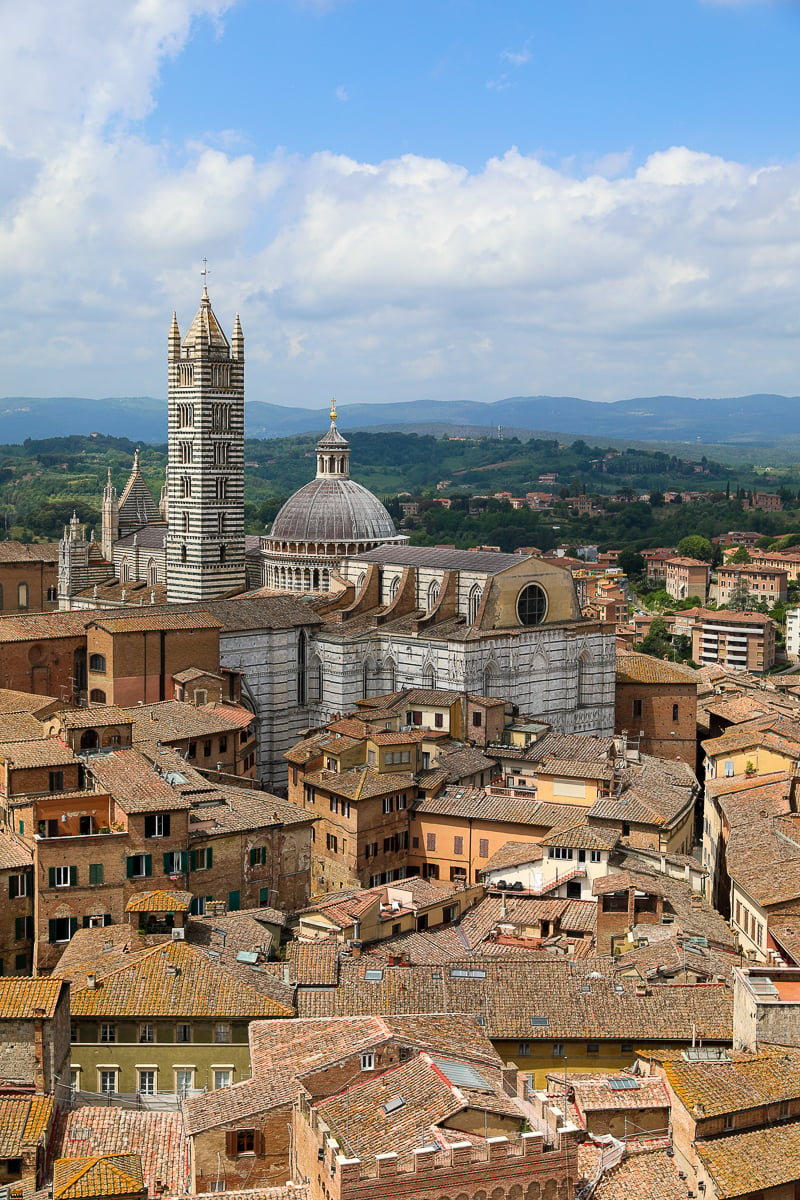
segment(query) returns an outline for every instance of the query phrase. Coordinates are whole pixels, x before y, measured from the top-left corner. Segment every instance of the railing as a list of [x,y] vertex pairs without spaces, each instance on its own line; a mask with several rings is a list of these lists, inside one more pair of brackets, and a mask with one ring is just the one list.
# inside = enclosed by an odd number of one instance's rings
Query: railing
[[71,1103],[73,1108],[102,1106],[123,1108],[141,1111],[178,1111],[184,1099],[189,1099],[205,1094],[206,1089],[187,1089],[179,1094],[166,1092],[158,1092],[151,1094],[111,1092],[95,1092],[80,1090],[72,1090]]

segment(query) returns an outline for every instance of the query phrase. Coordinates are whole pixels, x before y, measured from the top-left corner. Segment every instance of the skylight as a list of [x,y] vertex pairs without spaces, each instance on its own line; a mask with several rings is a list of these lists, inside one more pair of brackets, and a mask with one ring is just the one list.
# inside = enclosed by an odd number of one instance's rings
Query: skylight
[[456,1086],[460,1086],[479,1091],[492,1092],[493,1089],[486,1079],[472,1066],[460,1061],[432,1058],[433,1063],[449,1082]]
[[384,1112],[388,1115],[400,1109],[405,1106],[405,1099],[398,1095],[389,1099],[383,1106]]

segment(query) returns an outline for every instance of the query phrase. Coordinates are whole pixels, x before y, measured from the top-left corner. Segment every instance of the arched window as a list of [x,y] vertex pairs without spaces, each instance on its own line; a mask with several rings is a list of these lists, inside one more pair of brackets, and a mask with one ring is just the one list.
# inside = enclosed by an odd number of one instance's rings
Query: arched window
[[476,622],[482,598],[482,588],[477,584],[470,590],[468,603],[469,623],[473,624]]
[[130,569],[127,557],[124,557],[121,562],[120,573],[120,579],[122,583],[127,583],[130,579]]
[[395,576],[391,581],[389,589],[389,599],[393,601],[398,592],[400,584],[400,576]]
[[89,698],[91,703],[104,704],[106,703],[106,693],[101,689],[92,689]]
[[181,546],[180,559],[181,557],[181,563],[184,564],[187,562],[187,548],[184,542]]
[[148,566],[148,578],[150,586],[155,586],[158,582],[158,570],[157,565],[154,559],[150,559]]
[[372,684],[375,676],[375,665],[374,660],[368,657],[363,661],[362,668],[362,697],[366,698],[370,697]]
[[22,610],[27,610],[29,606],[29,587],[27,582],[20,582],[18,585],[18,608]]
[[385,661],[384,668],[384,676],[386,691],[390,693],[395,691],[396,668],[394,660],[390,658]]
[[[47,596],[48,602],[54,602],[58,600],[58,590],[56,586],[52,585],[48,587]],[[0,610],[2,610],[2,585],[0,585]]]
[[483,673],[483,695],[487,697],[495,697],[500,695],[502,691],[501,682],[501,674],[495,663],[490,662],[485,669]]
[[95,729],[86,729],[82,735],[80,741],[80,748],[83,750],[96,749],[99,745],[99,735]]
[[366,577],[366,573],[362,572],[358,577],[356,583],[356,593],[360,592],[365,582]]
[[106,673],[106,659],[102,654],[94,653],[90,655],[89,664],[89,669],[95,673]]
[[2,611],[4,606],[3,586],[0,583],[0,611]]
[[423,672],[423,687],[427,689],[436,690],[436,674],[432,665],[428,665]]
[[428,588],[427,605],[428,611],[432,610],[438,601],[440,588],[438,581],[432,581]]
[[319,569],[314,569],[313,572],[312,583],[312,587],[314,591],[319,590],[320,580],[320,574]]
[[183,532],[188,533],[190,529],[190,515],[187,511],[182,514]]
[[301,629],[298,636],[297,651],[297,701],[298,705],[305,706],[307,702],[307,637],[304,630]]
[[221,564],[224,564],[226,561],[226,555],[227,551],[224,543],[219,546],[219,559]]
[[323,700],[324,680],[323,665],[321,660],[315,656],[311,662],[309,670],[309,700],[312,702],[319,702]]

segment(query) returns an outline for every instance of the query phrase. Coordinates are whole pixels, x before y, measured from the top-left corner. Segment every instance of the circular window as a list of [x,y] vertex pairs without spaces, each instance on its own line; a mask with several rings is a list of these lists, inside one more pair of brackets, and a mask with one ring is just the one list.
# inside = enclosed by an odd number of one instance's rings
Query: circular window
[[540,585],[533,583],[526,586],[520,593],[517,600],[517,613],[520,623],[527,626],[541,623],[544,619],[547,609],[547,594]]

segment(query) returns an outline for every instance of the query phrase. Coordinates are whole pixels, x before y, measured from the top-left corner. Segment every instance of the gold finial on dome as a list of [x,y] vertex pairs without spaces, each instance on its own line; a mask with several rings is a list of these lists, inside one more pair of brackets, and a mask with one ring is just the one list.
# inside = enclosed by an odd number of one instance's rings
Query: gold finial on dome
[[335,398],[332,398],[330,414],[330,419],[335,422],[337,418],[336,403]]

